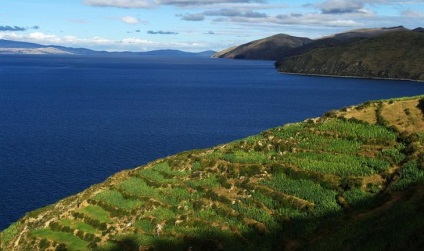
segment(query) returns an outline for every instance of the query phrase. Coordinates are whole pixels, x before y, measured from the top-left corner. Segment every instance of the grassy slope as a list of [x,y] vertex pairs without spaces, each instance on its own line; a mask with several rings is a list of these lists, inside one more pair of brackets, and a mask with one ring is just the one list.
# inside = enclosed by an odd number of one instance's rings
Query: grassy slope
[[384,34],[377,37],[363,40],[356,43],[328,48],[315,49],[302,54],[285,59],[277,64],[278,69],[283,72],[325,75],[348,76],[371,78],[394,78],[420,80],[424,80],[424,75],[422,66],[424,63],[424,47],[422,46],[424,39],[424,33],[411,31],[401,31]]
[[0,234],[0,250],[136,250],[142,249],[173,250],[187,250],[190,246],[195,250],[381,250],[423,249],[424,242],[420,235],[424,229],[424,115],[424,97],[416,97],[394,100],[378,101],[327,113],[325,117],[271,129],[257,135],[209,149],[185,152],[150,163],[146,166],[121,172],[81,193],[28,214]]

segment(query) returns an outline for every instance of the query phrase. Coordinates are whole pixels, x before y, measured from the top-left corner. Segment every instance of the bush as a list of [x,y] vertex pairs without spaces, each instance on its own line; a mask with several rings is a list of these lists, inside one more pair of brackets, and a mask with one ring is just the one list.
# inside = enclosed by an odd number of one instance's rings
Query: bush
[[40,250],[45,250],[50,247],[50,243],[46,238],[42,238],[44,239],[41,239],[38,246],[39,246]]
[[55,249],[55,251],[67,251],[68,250],[65,244],[61,243],[62,244],[57,245]]
[[424,115],[424,98],[422,98],[419,100],[419,104],[418,102],[417,108],[419,108],[422,112]]

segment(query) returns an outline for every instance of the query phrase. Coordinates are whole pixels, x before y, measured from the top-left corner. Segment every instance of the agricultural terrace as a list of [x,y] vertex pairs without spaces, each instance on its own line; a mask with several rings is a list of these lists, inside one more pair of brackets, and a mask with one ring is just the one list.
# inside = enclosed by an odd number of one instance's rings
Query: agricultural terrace
[[[357,234],[365,233],[361,248],[386,249],[388,244],[393,248],[405,248],[402,240],[413,236],[424,220],[420,214],[413,221],[406,217],[417,209],[417,203],[424,195],[413,188],[417,186],[423,188],[424,176],[424,136],[422,96],[409,99],[370,102],[363,105],[330,112],[321,118],[274,128],[257,135],[209,149],[189,151],[156,161],[145,166],[122,172],[78,195],[67,199],[56,206],[48,207],[31,214],[18,223],[11,226],[2,233],[1,249],[6,250],[14,241],[24,250],[185,250],[197,250],[270,250],[274,248],[299,248],[308,250],[313,244],[313,250],[339,250],[349,245],[354,249],[358,248],[351,242]],[[380,234],[363,229],[371,229],[372,219],[378,219],[382,223],[393,224],[403,230],[395,233],[382,229]],[[402,116],[394,117],[398,110],[402,110]],[[401,196],[409,191],[410,195],[405,199]],[[331,231],[336,225],[339,231]]]

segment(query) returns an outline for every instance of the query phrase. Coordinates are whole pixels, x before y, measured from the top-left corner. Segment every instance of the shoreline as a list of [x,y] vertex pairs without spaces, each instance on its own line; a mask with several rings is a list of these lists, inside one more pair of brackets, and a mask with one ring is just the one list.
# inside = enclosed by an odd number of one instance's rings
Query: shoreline
[[283,74],[293,75],[308,76],[326,77],[343,78],[361,79],[380,80],[387,80],[404,81],[408,81],[415,82],[424,83],[424,80],[411,79],[393,78],[373,77],[365,77],[355,76],[335,75],[322,74],[302,73],[298,73],[281,71],[277,68],[276,67],[277,72]]

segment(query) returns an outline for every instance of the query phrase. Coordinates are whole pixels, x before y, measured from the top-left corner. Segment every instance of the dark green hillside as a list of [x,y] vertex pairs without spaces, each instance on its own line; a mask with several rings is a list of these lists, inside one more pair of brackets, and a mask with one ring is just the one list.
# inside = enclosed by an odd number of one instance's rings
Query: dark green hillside
[[29,213],[0,234],[0,250],[215,250],[422,250],[424,246],[422,235],[424,226],[424,96],[419,97],[370,102],[357,106],[329,112],[324,117],[270,129],[260,134],[209,149],[185,152],[153,162],[145,166],[121,172],[79,194],[64,199],[55,204]]
[[361,40],[355,43],[350,43],[346,45],[335,46],[330,48],[320,48],[311,50],[299,55],[287,58],[281,61],[276,64],[279,71],[291,73],[358,77],[369,78],[392,78],[401,79],[424,80],[424,33],[416,31],[397,31],[384,34],[377,37]]
[[348,31],[317,39],[310,42],[300,47],[293,48],[289,51],[282,57],[278,58],[278,60],[283,60],[288,57],[299,55],[310,51],[315,49],[324,48],[330,48],[339,46],[343,46],[355,43],[365,39],[370,38],[376,37],[380,35],[392,32],[407,31],[409,30],[402,26],[398,26],[400,27],[380,28],[360,29]]

